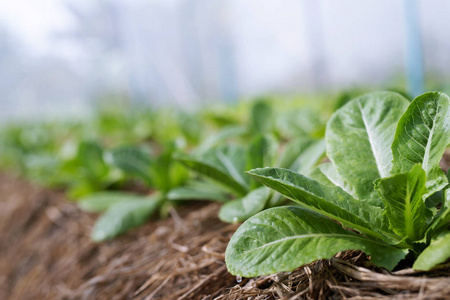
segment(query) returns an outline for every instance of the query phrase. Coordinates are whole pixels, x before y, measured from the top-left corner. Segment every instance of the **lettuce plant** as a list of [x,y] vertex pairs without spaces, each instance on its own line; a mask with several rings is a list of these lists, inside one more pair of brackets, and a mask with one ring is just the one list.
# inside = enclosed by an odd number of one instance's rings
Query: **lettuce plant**
[[[248,125],[238,127],[228,127],[206,140],[189,155],[185,154],[177,155],[177,159],[200,177],[191,181],[185,186],[178,187],[169,192],[169,198],[175,200],[203,199],[224,202],[219,212],[219,217],[222,221],[230,223],[243,221],[257,213],[267,208],[280,205],[284,199],[280,196],[245,174],[245,170],[273,165],[298,171],[308,171],[324,156],[325,144],[323,139],[315,139],[305,134],[286,143],[279,142],[283,138],[276,128],[274,107],[264,100],[258,100],[251,106]],[[229,141],[239,140],[239,144],[233,144]],[[318,124],[309,124],[314,129]]]
[[235,275],[248,277],[292,270],[301,265],[319,259],[330,258],[338,252],[351,249],[361,250],[370,256],[373,263],[391,270],[404,258],[414,260],[413,269],[427,270],[450,258],[450,191],[447,178],[438,163],[450,141],[450,101],[448,95],[436,92],[420,95],[410,103],[400,95],[392,92],[378,92],[364,95],[349,102],[334,113],[327,124],[326,133],[326,152],[331,162],[320,165],[307,176],[281,168],[252,169],[248,173],[265,185],[296,202],[297,206],[272,208],[255,215],[242,224],[230,241],[226,251],[226,261],[229,272]]
[[150,190],[155,190],[149,195],[140,195],[127,192],[115,191],[105,191],[89,195],[80,200],[79,205],[84,211],[103,213],[97,221],[91,234],[91,238],[97,242],[110,239],[133,228],[140,226],[148,220],[151,215],[158,211],[163,215],[169,205],[167,194],[172,188],[184,184],[188,177],[187,171],[177,162],[172,159],[173,152],[177,150],[176,145],[169,144],[164,147],[160,153],[156,154],[151,153],[147,148],[136,146],[122,146],[107,152],[105,160],[109,167],[115,167],[119,169],[128,176],[139,180]]
[[[271,190],[254,180],[244,173],[246,169],[272,165],[276,157],[277,145],[275,138],[262,132],[274,131],[273,126],[269,125],[268,119],[272,119],[273,112],[267,102],[259,101],[252,107],[248,126],[228,126],[210,138],[204,140],[195,150],[195,155],[178,155],[178,160],[203,177],[188,180],[188,170],[173,160],[173,154],[185,146],[187,142],[196,143],[200,137],[200,130],[187,115],[180,114],[177,122],[172,118],[162,118],[158,124],[166,124],[152,133],[153,141],[153,151],[143,146],[123,146],[110,151],[89,151],[90,159],[86,161],[93,171],[102,176],[103,166],[120,172],[126,179],[137,179],[149,189],[158,191],[150,196],[114,191],[105,191],[86,196],[78,203],[82,209],[92,212],[103,213],[94,226],[91,237],[96,241],[102,241],[113,237],[147,221],[151,215],[158,211],[163,215],[167,212],[168,208],[176,205],[182,201],[197,200],[211,200],[225,203],[220,212],[220,218],[227,222],[242,221],[280,200],[280,195],[273,196]],[[324,153],[325,149],[323,140],[317,141],[305,138],[289,142],[278,165],[286,167],[294,166],[300,171],[313,166]],[[244,135],[247,137],[255,135],[248,147],[237,145],[225,145],[231,139],[242,139]],[[106,114],[104,130],[115,132],[118,124]],[[168,132],[166,141],[157,133]],[[181,127],[184,134],[179,135]]]
[[96,192],[104,190],[111,186],[120,182],[123,178],[122,174],[107,164],[104,159],[105,150],[98,141],[80,141],[75,154],[72,158],[64,162],[57,174],[60,176],[64,175],[70,179],[68,183],[67,195],[74,200]]
[[[176,188],[169,193],[169,198],[177,199],[182,195],[187,196],[191,199],[204,199],[205,187],[210,186],[208,190],[216,190],[215,194],[209,194],[208,200],[216,200],[224,202],[219,212],[219,217],[222,221],[230,223],[241,222],[267,208],[279,205],[283,199],[269,189],[245,174],[244,170],[274,164],[283,167],[303,171],[308,171],[323,157],[325,149],[323,140],[316,140],[308,138],[304,138],[293,140],[286,145],[279,159],[276,159],[279,148],[276,140],[266,135],[258,135],[252,139],[247,147],[240,145],[226,145],[195,154],[189,155],[178,155],[177,159],[187,167],[208,180],[209,183],[203,180],[191,181],[190,185]],[[224,199],[223,190],[229,195],[228,199]],[[192,183],[197,182],[196,187]]]

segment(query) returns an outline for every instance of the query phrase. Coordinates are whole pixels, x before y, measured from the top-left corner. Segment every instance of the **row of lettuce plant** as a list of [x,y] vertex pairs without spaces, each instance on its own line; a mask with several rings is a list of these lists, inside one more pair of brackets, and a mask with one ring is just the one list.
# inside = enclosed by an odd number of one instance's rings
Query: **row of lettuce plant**
[[[86,210],[104,213],[93,228],[92,237],[95,242],[111,238],[119,234],[142,224],[158,211],[160,215],[166,215],[169,208],[193,200],[203,200],[216,201],[224,203],[218,216],[225,222],[237,222],[242,221],[266,208],[281,204],[284,199],[278,194],[274,195],[271,191],[245,174],[245,170],[256,167],[268,166],[277,158],[281,148],[280,138],[284,137],[276,132],[275,116],[271,105],[264,101],[259,101],[250,107],[248,123],[229,123],[218,131],[213,133],[195,146],[189,154],[177,148],[172,140],[160,145],[158,152],[152,153],[151,149],[141,146],[124,146],[112,150],[107,157],[109,163],[128,175],[137,179],[144,184],[151,193],[146,195],[139,195],[121,192],[104,192],[91,195],[80,200],[80,207]],[[324,141],[302,133],[303,138],[295,140],[286,145],[281,163],[283,167],[311,168],[324,154]],[[322,123],[318,122],[317,127],[311,128],[311,135],[320,135]],[[189,176],[188,169],[192,171]]]
[[[322,258],[329,258],[341,250],[356,249],[366,252],[376,264],[392,270],[402,259],[408,261],[416,269],[427,270],[449,259],[450,191],[447,178],[438,164],[450,140],[450,99],[443,93],[427,93],[411,101],[396,93],[381,92],[364,95],[355,99],[341,97],[338,102],[339,107],[325,126],[320,114],[297,106],[280,109],[277,102],[259,101],[246,105],[190,113],[167,110],[138,110],[126,115],[117,110],[106,110],[90,121],[78,123],[48,123],[11,125],[1,131],[0,167],[17,172],[44,185],[64,189],[84,210],[101,214],[92,232],[93,241],[104,241],[144,223],[153,215],[165,216],[170,208],[194,200],[206,200],[222,202],[219,218],[225,222],[244,222],[231,239],[226,252],[228,270],[233,274],[246,277],[292,270],[301,265]],[[288,199],[294,200],[294,206],[282,206]]]
[[92,120],[81,122],[33,123],[7,126],[1,133],[1,147],[0,165],[3,169],[16,170],[22,175],[42,185],[63,189],[70,199],[77,201],[80,208],[86,211],[102,214],[93,228],[91,237],[95,241],[107,240],[144,223],[153,215],[166,216],[169,208],[194,200],[208,200],[224,202],[219,215],[224,222],[240,222],[266,208],[280,205],[285,199],[246,175],[244,170],[274,165],[302,172],[310,170],[324,155],[324,123],[320,114],[313,110],[301,108],[295,104],[281,109],[271,101],[261,100],[247,104],[189,113],[165,109],[132,111],[129,115],[113,109],[104,110]]

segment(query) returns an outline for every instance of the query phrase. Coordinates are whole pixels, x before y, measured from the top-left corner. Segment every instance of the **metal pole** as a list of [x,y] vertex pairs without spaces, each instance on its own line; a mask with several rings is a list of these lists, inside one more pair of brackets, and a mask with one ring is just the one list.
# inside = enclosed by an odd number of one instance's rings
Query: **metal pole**
[[406,64],[407,84],[409,93],[414,97],[418,96],[424,92],[424,81],[423,60],[421,39],[420,26],[420,20],[419,18],[420,14],[418,6],[418,0],[404,0],[405,25],[406,43],[405,42],[406,50]]
[[326,58],[325,41],[321,15],[321,9],[319,1],[315,0],[302,1],[304,5],[303,16],[306,32],[306,40],[309,52],[312,84],[315,88],[326,85],[328,82],[328,68]]

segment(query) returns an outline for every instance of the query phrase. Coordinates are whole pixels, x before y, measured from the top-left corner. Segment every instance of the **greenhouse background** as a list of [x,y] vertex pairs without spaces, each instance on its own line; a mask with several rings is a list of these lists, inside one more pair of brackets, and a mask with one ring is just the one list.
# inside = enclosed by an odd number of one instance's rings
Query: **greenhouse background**
[[0,0],[0,299],[16,300],[31,299],[239,300],[302,299],[447,299],[450,294],[450,59],[450,2],[438,0],[282,0],[243,1],[227,0]]
[[[425,90],[444,89],[449,76],[450,26],[450,2],[441,0],[425,1],[286,0],[244,1],[171,0],[167,1],[146,0],[130,1],[62,1],[42,0],[32,6],[26,0],[2,0],[0,4],[0,116],[2,120],[19,117],[86,115],[99,99],[126,99],[133,102],[145,102],[153,105],[170,104],[187,107],[204,103],[231,102],[262,95],[289,95],[322,91],[339,91],[354,87],[407,89],[416,94],[422,92],[422,76],[426,83]],[[407,85],[408,71],[414,86]]]

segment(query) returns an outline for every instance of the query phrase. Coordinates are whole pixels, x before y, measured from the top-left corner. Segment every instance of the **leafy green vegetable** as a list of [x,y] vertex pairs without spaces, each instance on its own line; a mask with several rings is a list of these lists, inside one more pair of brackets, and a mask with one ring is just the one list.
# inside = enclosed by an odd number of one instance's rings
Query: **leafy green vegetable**
[[[391,269],[409,252],[407,259],[417,258],[414,268],[427,270],[449,258],[450,190],[447,179],[439,167],[439,161],[445,148],[450,141],[450,132],[447,127],[450,121],[449,98],[441,93],[428,93],[417,97],[408,107],[408,101],[396,93],[383,92],[364,95],[351,101],[335,112],[327,124],[326,141],[327,154],[332,162],[317,166],[309,174],[313,179],[289,170],[280,168],[266,168],[254,169],[247,172],[265,185],[299,204],[301,208],[278,208],[264,211],[248,219],[233,236],[226,250],[227,267],[232,274],[242,276],[253,276],[291,270],[302,264],[321,258],[329,258],[337,252],[348,249],[358,249],[367,252],[375,264]],[[442,204],[439,210],[432,205]]]
[[341,177],[337,172],[332,163],[325,163],[319,165],[309,174],[311,178],[316,180],[323,184],[333,186],[338,186],[351,195],[351,187]]
[[244,179],[243,175],[245,167],[245,150],[243,147],[235,146],[226,146],[211,150],[203,154],[203,156],[197,156],[180,154],[175,157],[189,168],[205,176],[214,180],[225,187],[240,195],[245,195],[249,189],[248,182]]
[[414,165],[409,172],[399,174],[389,177],[377,180],[375,186],[385,203],[385,213],[389,220],[391,229],[400,236],[404,236],[408,238],[412,241],[416,241],[422,237],[427,224],[431,217],[431,211],[426,208],[422,197],[426,192],[425,184],[426,180],[426,176],[420,165]]
[[[178,155],[177,158],[188,167],[207,178],[215,181],[215,189],[221,193],[222,188],[228,189],[236,199],[226,203],[222,207],[219,213],[219,217],[223,221],[232,223],[244,220],[262,210],[266,207],[271,194],[266,187],[260,189],[255,181],[249,181],[244,172],[246,166],[260,166],[271,162],[274,156],[276,143],[272,138],[259,135],[254,138],[247,149],[243,147],[233,146],[227,146],[209,150],[203,156],[195,155]],[[186,192],[186,188],[188,188],[187,195],[191,196],[195,199],[202,196],[209,197],[213,200],[221,197],[217,197],[214,193],[203,187],[198,185],[189,187],[180,187],[170,192],[169,197]]]
[[249,277],[284,271],[290,271],[301,265],[319,259],[328,258],[340,251],[351,249],[357,249],[362,250],[369,254],[376,263],[389,269],[393,268],[405,255],[405,251],[364,237],[342,228],[339,224],[321,215],[303,208],[295,207],[279,207],[266,210],[250,218],[238,229],[229,242],[225,255],[229,272],[235,275]]
[[289,169],[304,173],[309,173],[325,154],[325,141],[322,139],[318,140],[314,140],[305,150],[300,153],[296,159],[289,168]]
[[437,236],[434,240],[432,240],[430,244],[418,257],[416,261],[413,266],[414,269],[419,270],[424,270],[426,271],[437,265],[446,261],[450,258],[450,232],[446,231]]
[[133,228],[138,227],[148,220],[149,216],[157,210],[164,199],[158,195],[141,199],[126,201],[122,201],[111,205],[101,217],[97,221],[91,235],[92,240],[98,242],[113,238],[114,237]]
[[83,166],[87,177],[92,178],[100,178],[106,175],[108,171],[107,167],[103,159],[103,149],[98,143],[94,142],[82,142],[79,146],[78,155],[78,159],[83,162]]
[[[274,139],[268,136],[259,135],[251,141],[247,152],[246,169],[251,169],[265,166],[269,166],[273,164],[274,157],[277,149],[276,143]],[[257,188],[259,185],[259,183],[255,181],[250,181],[250,189]]]
[[266,166],[273,164],[273,159],[277,149],[276,141],[272,138],[268,136],[258,135],[250,143],[249,148],[247,152],[247,161],[246,168],[251,169]]
[[77,199],[97,191],[103,190],[114,183],[120,181],[121,175],[110,168],[110,166],[105,162],[104,157],[105,152],[100,143],[93,141],[82,141],[78,146],[75,156],[60,164],[58,177],[59,176],[63,178],[67,176],[72,178],[68,181],[69,188],[67,192],[70,198]]
[[188,182],[182,186],[176,187],[170,190],[167,195],[168,200],[208,200],[222,202],[227,202],[229,199],[229,197],[225,191],[221,189],[214,185],[212,185],[208,182],[197,180],[193,180]]
[[[278,157],[277,162],[277,166],[281,168],[290,168],[302,153],[307,149],[314,143],[313,139],[305,137],[302,137],[293,139],[285,144],[282,149],[281,153]],[[263,165],[258,167],[264,167]]]
[[203,140],[196,150],[196,153],[200,155],[205,152],[223,144],[230,139],[238,137],[243,135],[246,131],[244,127],[240,126],[228,126],[223,128],[219,131]]
[[265,134],[269,132],[272,124],[272,108],[268,103],[263,100],[259,100],[254,103],[251,110],[251,126],[254,132],[260,134]]
[[408,106],[409,102],[399,94],[388,92],[378,92],[364,95],[351,101],[335,112],[328,122],[326,132],[327,154],[339,174],[352,187],[352,194],[361,200],[365,200],[376,206],[382,206],[382,202],[373,188],[373,181],[378,178],[389,176],[392,165],[392,156],[391,147],[398,121]]
[[245,196],[241,198],[230,201],[224,204],[221,208],[219,212],[219,217],[222,221],[230,223],[242,222],[243,221],[264,209],[271,195],[271,191],[265,187],[261,187],[250,192]]
[[[176,157],[189,168],[206,177],[214,180],[219,184],[228,188],[236,198],[222,206],[219,216],[223,222],[235,222],[242,221],[266,208],[280,205],[284,199],[277,195],[267,194],[265,189],[257,188],[261,185],[257,181],[251,180],[242,172],[246,169],[265,166],[274,162],[279,145],[271,135],[258,135],[250,141],[248,148],[232,146],[221,147],[204,152],[203,155],[180,155]],[[307,172],[323,157],[325,149],[324,141],[310,138],[303,138],[289,143],[285,148],[279,163],[286,166]],[[198,189],[198,194],[203,195],[202,189]]]
[[107,155],[107,159],[110,164],[115,166],[126,172],[135,176],[139,178],[144,181],[147,185],[152,186],[152,179],[150,175],[150,171],[152,166],[151,153],[146,149],[133,146],[123,146],[113,150]]
[[282,113],[278,114],[277,119],[277,124],[278,130],[281,136],[295,139],[300,137],[313,138],[319,138],[323,137],[325,127],[321,117],[315,110],[307,109],[295,109]]
[[[152,155],[146,148],[134,146],[122,146],[111,151],[107,157],[108,162],[112,165],[117,167],[125,173],[140,178],[147,186],[156,188],[159,192],[159,196],[150,198],[123,193],[118,194],[112,193],[105,193],[88,197],[81,202],[81,207],[92,211],[102,211],[106,209],[105,214],[100,217],[95,226],[91,237],[96,241],[99,241],[113,237],[129,229],[139,225],[146,221],[154,211],[164,209],[168,199],[168,193],[171,189],[180,185],[184,184],[187,178],[187,171],[173,160],[172,156],[177,147],[174,143],[167,143],[157,155]],[[175,198],[187,197],[187,190],[182,191],[178,190],[173,192],[172,197]],[[223,194],[209,192],[209,195],[217,197],[223,197]],[[200,197],[205,196],[200,193]]]
[[113,205],[119,202],[125,202],[130,201],[139,200],[143,198],[143,196],[124,192],[114,191],[104,191],[102,192],[94,193],[82,198],[78,202],[78,206],[83,210],[89,212],[103,212]]
[[427,182],[426,186],[428,191],[424,196],[425,198],[444,187],[448,184],[444,174],[440,169],[439,162],[446,148],[450,143],[450,100],[448,96],[442,93],[435,92],[424,94],[416,98],[408,108],[406,112],[399,121],[394,140],[392,144],[392,150],[394,159],[392,173],[406,172],[413,167],[414,164],[421,164],[427,175]]
[[[426,233],[427,237],[433,236],[436,232],[442,228],[449,227],[450,225],[450,186],[447,186],[443,193],[444,195],[442,205],[438,213],[436,213],[429,227],[428,228]],[[447,178],[450,183],[450,172],[447,172]]]
[[181,185],[185,183],[188,177],[188,173],[186,169],[177,161],[175,161],[173,157],[177,147],[173,144],[168,144],[165,148],[158,156],[154,158],[154,162],[150,172],[153,184],[153,186],[163,193],[167,193],[173,188]]
[[[278,165],[278,155],[282,147],[292,139],[301,136],[306,142],[304,147],[287,147],[283,154],[287,158],[285,167],[307,172],[323,155],[323,141],[318,141],[323,137],[324,121],[320,112],[305,108],[306,100],[284,101],[283,105],[277,105],[270,99],[259,99],[253,102],[243,101],[234,105],[220,106],[193,111],[137,106],[109,98],[92,117],[81,122],[29,122],[0,128],[0,167],[16,172],[41,184],[64,189],[70,198],[79,201],[80,207],[89,211],[102,212],[117,203],[132,201],[135,196],[124,192],[117,193],[112,191],[137,190],[141,192],[159,191],[163,199],[157,209],[161,215],[170,207],[195,199],[199,199],[225,202],[238,199],[222,210],[233,209],[233,204],[244,204],[253,214],[263,209],[281,204],[285,199],[273,192],[267,201],[263,196],[252,208],[248,207],[261,184],[245,174],[245,170],[265,166]],[[174,159],[175,153],[187,153],[188,149],[192,155],[184,163],[191,165],[191,172],[181,163]],[[247,215],[243,210],[240,215]]]
[[267,186],[273,189],[288,198],[297,202],[303,207],[310,209],[340,222],[347,227],[352,228],[374,238],[383,239],[382,231],[389,233],[388,226],[382,216],[382,211],[380,208],[369,206],[360,201],[355,199],[339,187],[332,187],[323,185],[309,178],[295,172],[286,169],[274,168],[263,168],[249,171],[248,173]]

